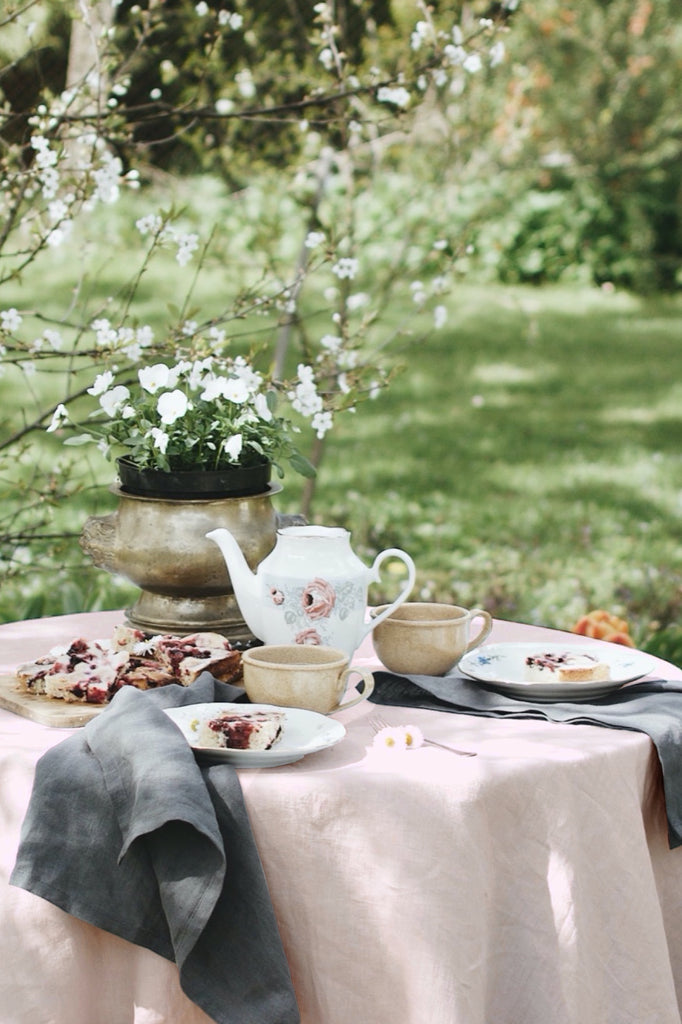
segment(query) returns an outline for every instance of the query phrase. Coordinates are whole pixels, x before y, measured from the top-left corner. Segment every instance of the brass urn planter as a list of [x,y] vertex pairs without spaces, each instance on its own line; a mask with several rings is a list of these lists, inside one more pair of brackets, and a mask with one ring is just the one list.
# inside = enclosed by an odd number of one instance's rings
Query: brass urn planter
[[169,633],[182,635],[199,631],[219,632],[234,642],[248,642],[254,639],[241,615],[225,563],[217,548],[205,535],[213,529],[224,527],[235,535],[248,563],[254,570],[275,545],[279,526],[305,522],[301,516],[280,516],[272,506],[272,497],[282,489],[280,484],[269,484],[263,492],[235,497],[195,499],[160,498],[130,493],[117,485],[110,489],[119,499],[118,508],[110,515],[90,517],[86,522],[80,540],[81,546],[97,566],[128,579],[142,590],[137,602],[125,612],[130,624],[150,634]]

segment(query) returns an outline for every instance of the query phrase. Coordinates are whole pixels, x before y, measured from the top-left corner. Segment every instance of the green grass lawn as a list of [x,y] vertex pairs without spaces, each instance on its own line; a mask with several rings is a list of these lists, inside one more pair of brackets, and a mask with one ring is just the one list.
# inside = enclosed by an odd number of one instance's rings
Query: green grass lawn
[[677,378],[681,303],[569,288],[538,290],[466,287],[452,297],[450,327],[405,356],[405,370],[385,395],[345,422],[329,446],[318,484],[314,518],[349,526],[364,557],[387,545],[403,546],[418,562],[420,596],[482,605],[498,616],[568,628],[583,612],[599,606],[626,615],[639,642],[678,620],[681,595],[682,382]]
[[[349,527],[356,552],[368,563],[385,546],[401,546],[414,557],[418,570],[418,598],[482,605],[498,616],[568,629],[585,612],[598,606],[625,616],[639,645],[674,635],[681,608],[682,381],[678,372],[682,298],[646,298],[573,286],[538,289],[460,284],[445,298],[450,318],[445,328],[388,353],[400,373],[381,396],[340,419],[327,443],[310,515],[316,522]],[[0,590],[0,620],[125,604],[135,592],[129,584],[91,566],[76,542],[87,514],[113,509],[115,500],[106,487],[115,473],[93,450],[78,449],[76,468],[92,483],[72,503],[50,506],[48,489],[34,513],[45,512],[55,541],[39,547],[28,538],[4,562],[9,571]],[[14,521],[14,502],[27,502],[16,481],[26,484],[36,466],[66,457],[53,438],[34,433],[20,463],[7,466],[2,472],[3,504],[0,527]],[[20,424],[30,400],[30,385],[10,375],[0,379],[0,399],[8,430]],[[149,275],[140,294],[140,320],[158,315],[175,291],[172,279]],[[59,307],[69,276],[56,256],[39,283],[41,305]],[[276,505],[282,511],[297,511],[301,504],[302,480],[288,475]],[[3,293],[2,306],[26,304],[26,290],[39,286],[29,278]],[[104,294],[118,286],[115,265],[86,283]],[[375,603],[391,596],[396,583],[389,578],[370,592]],[[199,305],[214,295],[220,277],[208,275],[208,291],[197,295]],[[387,314],[398,325],[408,314],[398,301]],[[32,500],[41,487],[39,471]]]

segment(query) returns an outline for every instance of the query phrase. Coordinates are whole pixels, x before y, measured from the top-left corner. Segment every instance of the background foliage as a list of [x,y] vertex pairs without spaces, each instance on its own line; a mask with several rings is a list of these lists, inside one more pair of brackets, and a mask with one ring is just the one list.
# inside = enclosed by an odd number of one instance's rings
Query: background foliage
[[[421,597],[483,604],[497,615],[567,628],[590,607],[603,606],[628,618],[638,643],[670,656],[678,650],[680,599],[680,398],[674,372],[679,351],[680,224],[682,120],[677,97],[682,68],[682,20],[674,0],[525,1],[517,3],[433,3],[436,12],[453,7],[473,35],[483,15],[506,27],[506,59],[467,78],[463,89],[433,85],[424,92],[418,115],[392,110],[383,125],[373,94],[358,89],[351,108],[366,130],[364,149],[354,152],[352,230],[368,257],[355,287],[383,296],[378,323],[367,329],[392,378],[389,390],[339,427],[324,453],[312,510],[315,520],[347,525],[363,558],[390,544],[406,548],[418,562]],[[219,43],[214,26],[223,4],[210,2],[203,18],[184,0],[133,5],[125,1],[116,12],[115,38],[128,54],[129,87],[114,113],[123,129],[115,145],[127,168],[144,152],[143,189],[118,208],[101,208],[66,250],[2,287],[1,307],[37,301],[46,315],[63,318],[64,295],[74,288],[74,266],[86,267],[72,296],[121,294],[130,268],[123,253],[134,248],[130,225],[152,196],[180,210],[188,230],[218,223],[228,243],[203,268],[192,299],[204,311],[235,296],[254,254],[276,237],[270,265],[294,265],[304,235],[318,217],[331,224],[343,208],[342,174],[328,181],[317,206],[310,181],[289,172],[311,165],[325,143],[341,151],[352,143],[334,94],[344,82],[319,60],[320,39],[313,4],[264,0],[229,5],[244,21]],[[132,596],[126,584],[86,565],[76,542],[85,516],[114,507],[106,487],[112,472],[95,457],[67,464],[58,440],[33,430],[2,469],[4,545],[0,619],[122,605]],[[3,140],[22,139],[26,111],[41,90],[64,88],[71,4],[40,2],[33,47],[24,52],[12,32],[0,32]],[[405,43],[418,12],[411,0],[355,4],[338,4],[343,46],[367,75],[378,53],[392,71],[407,73],[419,58]],[[0,381],[5,437],[29,424],[31,405],[59,395],[56,367],[37,382],[18,369]],[[136,291],[137,317],[162,325],[184,276],[170,257],[146,269]],[[412,290],[439,278],[444,255],[450,266],[447,325],[439,331],[415,317]],[[329,309],[322,284],[303,296],[298,327],[304,345],[321,327]],[[302,484],[289,478],[280,506],[284,512],[300,508]],[[59,495],[71,477],[79,492],[66,505]]]

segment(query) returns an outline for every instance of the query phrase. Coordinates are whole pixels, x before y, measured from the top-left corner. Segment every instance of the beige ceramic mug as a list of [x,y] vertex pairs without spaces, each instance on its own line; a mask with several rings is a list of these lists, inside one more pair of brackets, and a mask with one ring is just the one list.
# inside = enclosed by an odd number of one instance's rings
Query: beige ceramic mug
[[[324,714],[346,709],[366,699],[374,689],[374,679],[370,672],[350,665],[348,655],[339,649],[323,646],[292,645],[267,645],[246,650],[242,655],[243,683],[247,695],[252,702],[307,709]],[[359,675],[364,683],[363,692],[342,703],[350,677],[353,673]]]
[[[422,603],[406,602],[375,627],[373,634],[374,648],[383,665],[390,671],[401,674],[441,676],[447,674],[457,663],[464,654],[482,643],[492,631],[492,618],[488,612],[477,608],[471,610],[458,606],[436,603]],[[476,635],[470,636],[471,621],[478,618],[484,620]],[[372,614],[380,614],[382,607],[373,610]]]

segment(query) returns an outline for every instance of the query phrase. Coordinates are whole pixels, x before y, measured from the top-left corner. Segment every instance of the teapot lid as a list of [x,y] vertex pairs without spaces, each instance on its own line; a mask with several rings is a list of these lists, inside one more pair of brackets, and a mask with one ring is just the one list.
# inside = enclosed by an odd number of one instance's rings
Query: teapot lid
[[298,538],[306,538],[339,539],[349,537],[350,535],[349,531],[344,528],[338,527],[329,527],[314,525],[308,525],[304,526],[289,526],[276,530],[279,536]]

